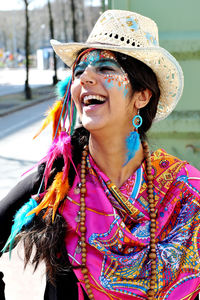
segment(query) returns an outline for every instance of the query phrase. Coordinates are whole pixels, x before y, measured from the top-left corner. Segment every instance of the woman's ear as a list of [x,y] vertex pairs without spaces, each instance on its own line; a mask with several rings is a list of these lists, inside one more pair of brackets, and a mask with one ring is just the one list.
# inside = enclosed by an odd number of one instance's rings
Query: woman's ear
[[140,109],[146,106],[149,102],[152,95],[152,93],[149,89],[145,89],[145,90],[139,92],[135,92],[133,97],[135,98],[134,105],[136,109]]

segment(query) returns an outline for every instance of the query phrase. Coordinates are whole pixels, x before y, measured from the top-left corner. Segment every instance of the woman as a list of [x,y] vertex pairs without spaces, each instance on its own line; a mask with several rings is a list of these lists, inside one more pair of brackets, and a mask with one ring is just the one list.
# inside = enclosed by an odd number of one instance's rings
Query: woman
[[[47,268],[48,281],[44,299],[193,299],[198,295],[200,281],[199,264],[199,228],[200,172],[185,162],[168,154],[163,150],[158,150],[151,154],[146,141],[146,133],[154,120],[159,121],[167,117],[174,108],[181,96],[183,85],[182,71],[176,60],[165,50],[158,46],[157,26],[152,20],[132,12],[114,10],[105,12],[98,20],[86,43],[61,44],[52,40],[54,49],[64,62],[72,67],[72,74],[68,81],[65,97],[54,106],[43,126],[43,129],[53,118],[53,143],[47,155],[40,163],[38,172],[23,181],[2,201],[1,218],[4,229],[3,243],[6,240],[14,213],[24,202],[25,204],[17,213],[11,234],[4,248],[12,247],[15,240],[23,239],[26,253],[25,264],[30,258],[32,247],[36,245],[36,253],[32,262],[36,265],[44,258]],[[82,125],[73,130],[75,113],[74,102]],[[67,114],[69,116],[69,128],[67,132],[63,128]]]

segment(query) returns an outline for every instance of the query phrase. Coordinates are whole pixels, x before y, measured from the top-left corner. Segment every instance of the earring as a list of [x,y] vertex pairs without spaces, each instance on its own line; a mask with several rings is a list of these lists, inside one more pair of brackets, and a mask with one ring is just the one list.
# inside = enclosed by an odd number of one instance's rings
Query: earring
[[139,114],[133,117],[132,123],[135,128],[135,130],[131,132],[127,138],[126,139],[126,145],[127,149],[126,160],[125,165],[134,157],[136,152],[139,150],[140,144],[140,136],[138,132],[138,128],[141,126],[143,121],[141,116]]

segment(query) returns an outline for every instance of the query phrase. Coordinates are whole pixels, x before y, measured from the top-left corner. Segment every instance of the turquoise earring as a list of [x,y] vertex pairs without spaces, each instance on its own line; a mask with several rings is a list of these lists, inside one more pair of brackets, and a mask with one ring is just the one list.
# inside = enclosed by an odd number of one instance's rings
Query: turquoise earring
[[127,152],[125,165],[134,157],[136,152],[139,150],[140,144],[140,136],[138,132],[138,128],[141,126],[143,121],[141,116],[139,114],[133,117],[132,123],[135,128],[135,130],[131,132],[127,138],[126,139],[126,144]]

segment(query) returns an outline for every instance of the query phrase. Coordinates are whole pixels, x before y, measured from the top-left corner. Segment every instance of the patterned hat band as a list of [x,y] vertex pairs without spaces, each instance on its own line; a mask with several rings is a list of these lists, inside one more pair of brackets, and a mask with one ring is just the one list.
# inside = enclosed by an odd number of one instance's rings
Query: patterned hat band
[[114,51],[120,52],[135,58],[143,62],[153,70],[157,77],[158,82],[161,94],[160,97],[155,121],[161,120],[167,117],[175,107],[181,97],[183,89],[183,75],[181,67],[174,57],[167,51],[159,46],[158,31],[156,23],[151,19],[130,11],[116,10],[109,10],[104,12],[97,21],[86,42],[84,43],[61,43],[55,40],[50,40],[56,54],[69,66],[71,67],[77,56],[77,54],[81,49],[88,48],[104,49]]

